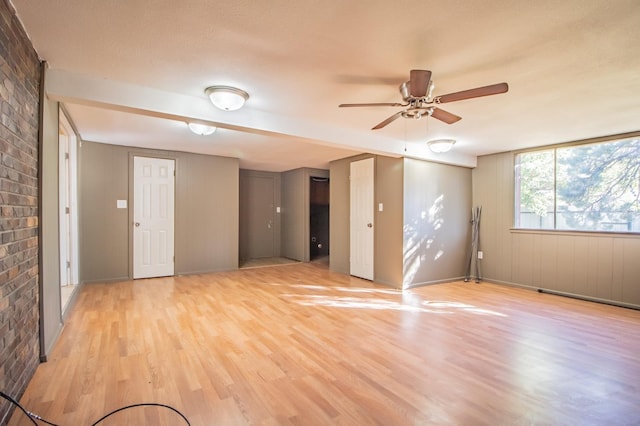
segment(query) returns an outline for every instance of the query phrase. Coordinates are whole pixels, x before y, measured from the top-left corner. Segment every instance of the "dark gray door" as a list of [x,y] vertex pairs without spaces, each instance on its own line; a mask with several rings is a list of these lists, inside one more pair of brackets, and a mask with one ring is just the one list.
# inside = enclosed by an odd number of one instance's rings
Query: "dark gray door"
[[275,181],[272,177],[250,176],[245,176],[242,183],[240,208],[242,217],[241,226],[241,259],[252,259],[270,257],[275,257],[275,251]]

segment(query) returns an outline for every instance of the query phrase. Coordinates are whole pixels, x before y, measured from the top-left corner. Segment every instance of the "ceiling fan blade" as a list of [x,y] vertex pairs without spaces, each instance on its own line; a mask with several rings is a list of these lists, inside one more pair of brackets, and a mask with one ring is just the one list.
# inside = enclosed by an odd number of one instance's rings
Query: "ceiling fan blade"
[[347,104],[340,104],[339,107],[372,107],[385,106],[398,107],[402,107],[407,106],[407,104],[397,103],[351,103]]
[[444,122],[448,124],[452,124],[462,119],[461,118],[461,117],[446,111],[438,108],[434,108],[431,117],[435,118]]
[[431,71],[425,70],[410,70],[410,94],[412,97],[419,98],[426,96],[429,85],[431,78]]
[[462,91],[439,96],[434,99],[435,103],[448,103],[467,99],[480,97],[504,93],[508,91],[508,83],[499,83],[492,85]]
[[374,130],[380,129],[386,126],[401,116],[403,111],[400,111],[395,114],[389,117],[371,129]]

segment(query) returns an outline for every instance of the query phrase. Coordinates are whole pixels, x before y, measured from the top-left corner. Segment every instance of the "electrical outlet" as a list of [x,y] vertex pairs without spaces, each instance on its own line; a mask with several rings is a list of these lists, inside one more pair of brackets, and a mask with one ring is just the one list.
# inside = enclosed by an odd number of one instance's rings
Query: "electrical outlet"
[[480,260],[484,259],[483,258],[483,251],[478,251],[477,254],[477,258]]

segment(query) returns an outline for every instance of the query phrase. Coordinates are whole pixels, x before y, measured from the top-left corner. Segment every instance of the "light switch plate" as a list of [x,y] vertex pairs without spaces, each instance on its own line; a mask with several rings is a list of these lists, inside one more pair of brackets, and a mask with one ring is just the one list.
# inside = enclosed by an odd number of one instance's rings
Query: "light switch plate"
[[127,200],[117,200],[117,208],[120,209],[126,209],[127,207]]

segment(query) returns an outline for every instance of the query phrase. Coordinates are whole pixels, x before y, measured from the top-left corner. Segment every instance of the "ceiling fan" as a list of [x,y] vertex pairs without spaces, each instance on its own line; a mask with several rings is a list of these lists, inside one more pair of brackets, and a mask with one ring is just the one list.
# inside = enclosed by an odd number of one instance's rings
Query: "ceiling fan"
[[451,125],[462,118],[435,106],[441,104],[480,97],[504,93],[508,91],[508,83],[495,84],[433,97],[434,84],[431,78],[431,71],[425,70],[411,70],[409,80],[402,83],[399,88],[403,99],[403,103],[368,103],[340,104],[339,107],[375,107],[379,106],[402,107],[406,108],[392,115],[372,128],[372,130],[381,129],[400,117],[417,119],[430,116]]

